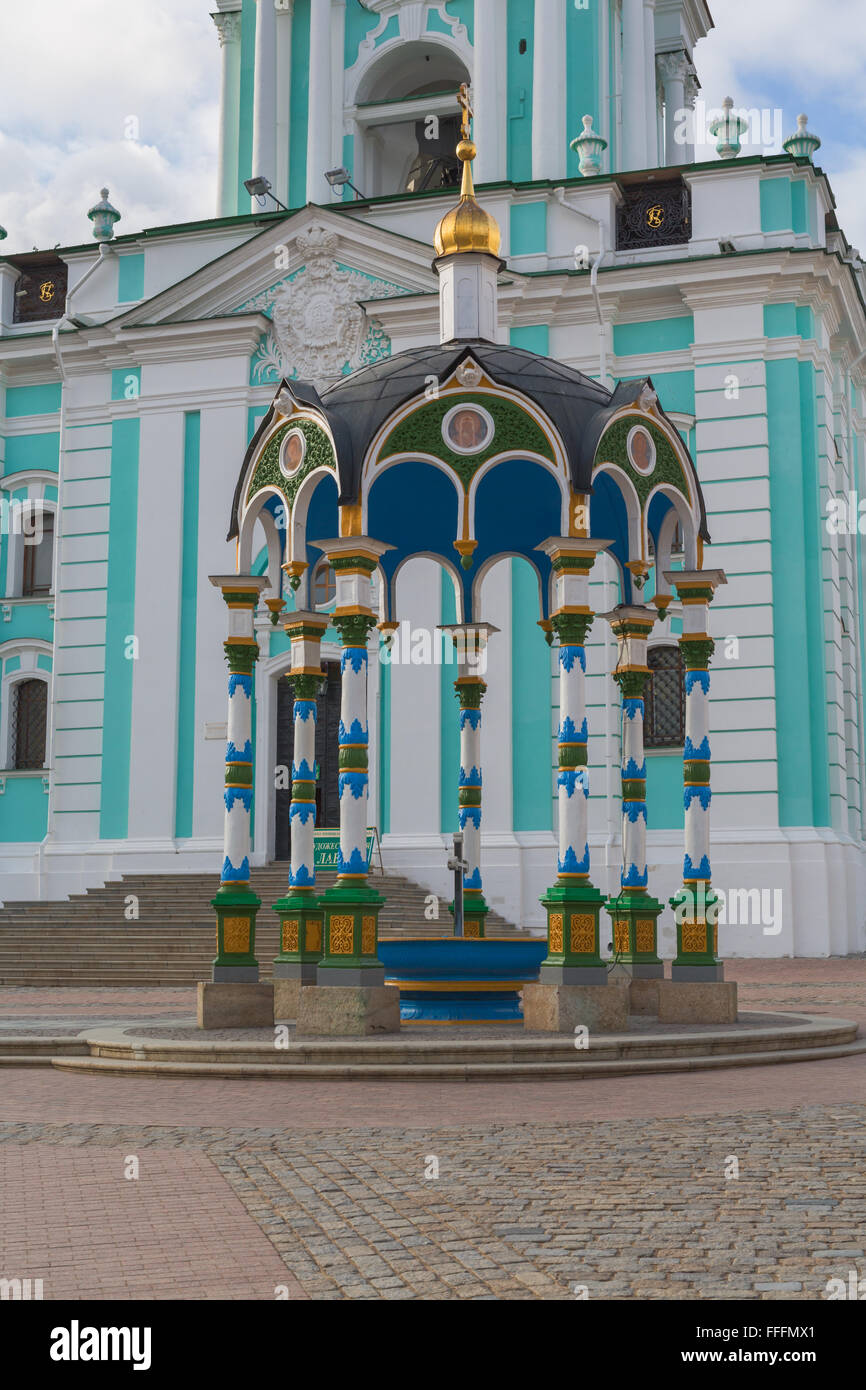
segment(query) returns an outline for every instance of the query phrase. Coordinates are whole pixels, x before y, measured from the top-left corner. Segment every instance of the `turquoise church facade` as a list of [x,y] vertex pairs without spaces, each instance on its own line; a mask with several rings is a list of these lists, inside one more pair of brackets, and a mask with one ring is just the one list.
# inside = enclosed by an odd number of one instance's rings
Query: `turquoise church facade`
[[[499,341],[559,360],[608,385],[647,376],[696,461],[712,536],[702,559],[729,577],[713,603],[714,884],[728,895],[722,954],[831,954],[863,949],[866,911],[863,548],[857,506],[864,493],[866,294],[862,261],[848,242],[813,140],[776,153],[737,154],[738,118],[710,137],[699,80],[700,44],[712,21],[700,0],[613,0],[581,7],[562,0],[293,0],[225,0],[213,16],[222,59],[220,166],[215,216],[125,236],[109,215],[106,240],[0,259],[0,485],[5,522],[0,540],[0,899],[60,897],[125,873],[220,867],[224,720],[223,606],[206,578],[235,568],[235,542],[225,542],[237,470],[282,378],[326,385],[399,351],[438,342],[439,292],[431,265],[433,228],[454,199],[449,151],[460,82],[472,82],[478,198],[502,228],[504,268],[497,283]],[[488,901],[505,916],[539,930],[556,828],[557,666],[537,622],[538,578],[525,561],[505,557],[484,579],[483,616],[500,630],[487,653],[484,864]],[[446,844],[455,826],[459,756],[450,665],[435,634],[458,616],[448,570],[422,557],[398,576],[400,631],[390,658],[370,662],[370,810],[388,863],[430,892],[447,893]],[[681,882],[683,817],[681,704],[674,656],[683,616],[675,603],[650,639],[659,720],[647,752],[648,860],[657,898]],[[599,620],[587,639],[591,854],[607,891],[620,879],[616,640]],[[254,863],[283,857],[280,682],[289,665],[289,642],[261,605],[253,732],[257,773],[252,836]],[[256,532],[244,564],[291,603],[279,516]],[[630,579],[612,559],[594,566],[590,602],[599,614],[625,599]],[[324,571],[316,594],[323,613],[335,602]],[[26,529],[38,514],[44,543],[32,547]],[[340,643],[329,628],[323,659],[337,660]],[[264,176],[276,201],[243,185]],[[649,553],[644,598],[656,585]]]

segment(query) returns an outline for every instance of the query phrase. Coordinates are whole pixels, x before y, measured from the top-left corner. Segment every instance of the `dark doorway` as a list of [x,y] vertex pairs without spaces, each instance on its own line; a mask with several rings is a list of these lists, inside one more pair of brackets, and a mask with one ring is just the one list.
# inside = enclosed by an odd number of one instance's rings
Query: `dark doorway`
[[[322,663],[327,675],[327,685],[317,701],[316,758],[319,765],[319,776],[316,791],[316,827],[334,828],[339,826],[339,796],[338,791],[341,678],[339,661]],[[283,676],[277,682],[277,766],[291,768],[293,757],[293,716],[294,694],[290,680]],[[275,859],[283,861],[290,859],[290,816],[291,786],[276,789],[275,822]]]

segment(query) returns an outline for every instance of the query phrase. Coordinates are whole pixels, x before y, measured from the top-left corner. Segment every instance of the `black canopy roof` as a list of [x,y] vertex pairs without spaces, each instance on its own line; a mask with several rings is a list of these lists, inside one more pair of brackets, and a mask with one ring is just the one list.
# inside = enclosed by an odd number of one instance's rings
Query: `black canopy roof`
[[[637,403],[649,377],[618,384],[613,392],[570,366],[521,348],[493,344],[485,340],[458,340],[436,347],[424,346],[408,349],[355,372],[320,395],[310,383],[290,380],[282,384],[299,403],[322,412],[330,425],[337,451],[340,503],[354,503],[359,493],[362,462],[372,439],[385,421],[405,402],[423,393],[431,375],[444,383],[466,357],[472,357],[495,384],[521,392],[545,412],[560,434],[568,456],[573,490],[589,494],[592,490],[592,469],[596,448],[611,416],[628,403]],[[238,535],[238,519],[243,481],[249,460],[273,415],[271,408],[249,446],[234,498],[229,540]],[[701,497],[701,534],[708,540],[704,508]]]

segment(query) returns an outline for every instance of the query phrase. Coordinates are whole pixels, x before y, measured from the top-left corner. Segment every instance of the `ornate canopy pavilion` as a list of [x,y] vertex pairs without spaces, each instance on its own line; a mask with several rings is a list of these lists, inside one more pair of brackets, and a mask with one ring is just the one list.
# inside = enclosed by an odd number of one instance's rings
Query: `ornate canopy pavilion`
[[[435,559],[453,579],[457,622],[448,629],[457,649],[456,714],[460,728],[459,826],[465,834],[465,934],[483,938],[486,909],[481,858],[482,776],[480,749],[485,645],[497,639],[480,603],[484,575],[501,558],[519,556],[531,564],[538,583],[538,621],[559,656],[559,853],[546,897],[549,948],[541,979],[556,985],[605,984],[609,965],[602,953],[601,910],[611,915],[615,956],[636,977],[661,978],[656,922],[663,905],[651,895],[646,859],[647,806],[643,730],[647,635],[676,597],[682,605],[686,724],[683,776],[685,825],[683,910],[678,911],[674,981],[720,981],[710,886],[709,606],[724,574],[702,568],[707,516],[695,467],[681,434],[661,409],[650,378],[620,382],[613,390],[547,357],[497,343],[498,226],[475,200],[471,168],[474,152],[464,105],[461,200],[437,227],[435,266],[440,278],[441,343],[405,351],[352,374],[322,394],[302,380],[283,381],[244,458],[233,501],[229,537],[237,543],[237,573],[211,577],[228,606],[228,739],[225,786],[225,859],[216,907],[219,936],[214,981],[257,980],[253,930],[259,901],[248,885],[253,777],[251,698],[257,654],[253,619],[267,580],[251,574],[254,528],[263,525],[273,572],[284,574],[284,592],[267,600],[275,622],[280,614],[290,641],[295,704],[289,889],[279,905],[283,943],[274,973],[324,985],[378,986],[385,978],[377,953],[377,917],[383,900],[367,880],[367,667],[398,624],[397,577],[406,561],[419,556]],[[597,616],[612,625],[622,709],[622,872],[620,894],[608,900],[593,885],[587,834],[586,634]],[[317,897],[314,866],[316,697],[322,678],[320,643],[330,622],[342,639],[342,699],[339,732],[340,853],[337,884]],[[589,576],[598,553],[605,551],[616,561],[621,604],[599,616],[589,606]],[[336,610],[331,616],[315,611],[309,584],[322,556],[336,571]],[[642,592],[654,566],[653,598],[645,603]]]

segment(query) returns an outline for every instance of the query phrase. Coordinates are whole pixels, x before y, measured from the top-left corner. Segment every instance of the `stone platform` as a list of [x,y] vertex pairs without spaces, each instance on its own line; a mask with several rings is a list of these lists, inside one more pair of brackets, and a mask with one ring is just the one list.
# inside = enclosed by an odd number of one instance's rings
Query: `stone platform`
[[632,1016],[627,1031],[589,1036],[588,1047],[577,1049],[572,1037],[538,1032],[519,1032],[506,1025],[449,1030],[412,1028],[411,1033],[342,1039],[297,1038],[292,1023],[270,1028],[218,1029],[203,1033],[192,1017],[165,1022],[141,1018],[127,1025],[85,1026],[78,1032],[26,1034],[0,1024],[0,1067],[29,1066],[95,1074],[182,1077],[245,1077],[280,1080],[489,1080],[578,1079],[741,1067],[843,1057],[866,1051],[866,1040],[857,1040],[857,1022],[809,1013],[743,1012],[733,1025],[664,1024],[645,1016]]

